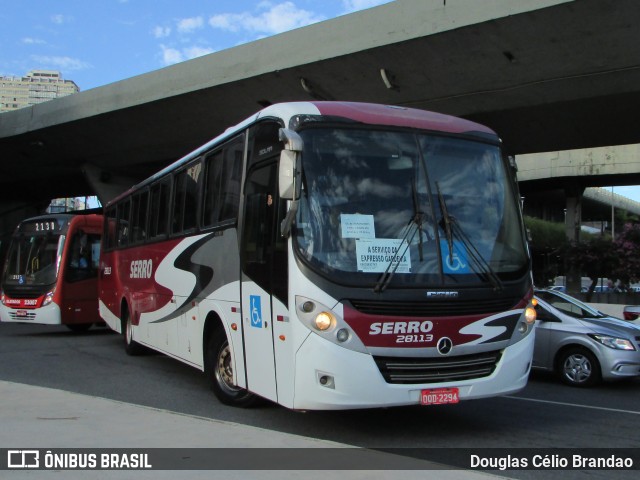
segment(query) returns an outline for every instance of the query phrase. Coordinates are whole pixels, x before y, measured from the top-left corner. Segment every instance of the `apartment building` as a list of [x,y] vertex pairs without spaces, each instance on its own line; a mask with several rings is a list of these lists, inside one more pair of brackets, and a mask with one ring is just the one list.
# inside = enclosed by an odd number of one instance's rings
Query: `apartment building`
[[24,77],[4,76],[0,76],[0,113],[10,111],[44,102],[52,99],[69,95],[79,92],[79,88],[73,81],[62,79],[60,72],[49,70],[32,70]]

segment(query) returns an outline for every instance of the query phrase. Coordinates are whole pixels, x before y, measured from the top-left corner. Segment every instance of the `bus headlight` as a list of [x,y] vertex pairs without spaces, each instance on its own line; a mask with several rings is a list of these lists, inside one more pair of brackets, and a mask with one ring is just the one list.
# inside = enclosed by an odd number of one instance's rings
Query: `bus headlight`
[[51,303],[52,303],[55,290],[54,290],[52,291],[51,291],[46,294],[42,304],[43,307],[48,305]]
[[323,311],[316,316],[314,321],[314,325],[318,330],[323,331],[328,330],[335,322],[335,318],[330,312]]
[[530,325],[534,323],[537,317],[535,309],[531,307],[527,307],[525,310],[525,314],[524,315],[526,322]]
[[330,342],[343,348],[362,353],[368,353],[368,349],[364,345],[350,325],[346,323],[342,316],[341,306],[337,305],[332,308],[316,300],[297,295],[295,297],[295,309],[296,315],[303,325],[313,333]]

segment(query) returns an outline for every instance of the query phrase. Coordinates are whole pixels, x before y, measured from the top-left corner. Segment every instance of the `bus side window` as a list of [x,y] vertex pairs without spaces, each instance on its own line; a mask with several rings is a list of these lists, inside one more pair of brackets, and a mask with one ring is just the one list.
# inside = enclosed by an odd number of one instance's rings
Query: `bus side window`
[[202,163],[198,160],[196,163],[181,171],[174,177],[174,190],[173,213],[171,233],[177,233],[189,231],[196,227],[197,211],[198,188],[201,176]]
[[146,240],[147,234],[147,220],[148,190],[142,193],[134,196],[132,200],[131,227],[131,243],[138,243]]
[[220,150],[207,157],[203,201],[203,209],[202,226],[206,228],[228,221],[235,220],[238,212],[244,148],[244,136],[240,136],[227,144]]
[[224,188],[219,198],[221,203],[220,212],[220,221],[230,220],[237,218],[239,205],[240,193],[240,187],[244,154],[244,140],[242,138],[225,148],[224,168],[223,172],[224,178],[223,182]]
[[104,238],[105,249],[109,250],[116,247],[116,207],[112,207],[106,211],[105,218],[105,231],[103,232]]
[[151,191],[149,218],[149,238],[155,238],[163,236],[168,233],[168,216],[169,210],[170,184],[165,181],[152,186]]
[[220,203],[219,196],[223,186],[223,161],[224,155],[223,151],[219,151],[214,154],[207,157],[206,164],[206,171],[205,186],[202,223],[203,227],[209,227],[218,223],[220,215]]
[[95,234],[87,234],[80,229],[72,239],[68,254],[67,272],[65,277],[68,282],[73,282],[92,278],[97,276],[97,270],[99,255],[100,236]]
[[129,241],[129,222],[130,206],[130,202],[131,201],[127,200],[117,205],[117,247],[124,247],[128,245]]

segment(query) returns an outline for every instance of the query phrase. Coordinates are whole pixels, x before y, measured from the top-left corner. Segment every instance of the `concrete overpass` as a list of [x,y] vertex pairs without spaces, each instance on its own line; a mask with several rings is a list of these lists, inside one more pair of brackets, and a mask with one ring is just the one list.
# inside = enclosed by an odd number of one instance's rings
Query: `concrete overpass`
[[636,144],[520,155],[516,157],[519,171],[518,176],[521,194],[525,199],[525,211],[536,217],[565,223],[568,237],[572,239],[578,239],[581,221],[594,221],[611,220],[611,207],[624,210],[636,215],[640,215],[640,204],[620,196],[594,188],[587,189],[588,186],[629,185],[640,184],[640,145]]
[[[401,0],[244,45],[26,109],[0,114],[0,216],[6,217],[11,209],[44,202],[53,197],[98,194],[103,202],[126,187],[164,166],[263,106],[282,101],[312,99],[345,99],[411,106],[462,116],[494,127],[515,154],[640,143],[636,117],[640,106],[640,9],[636,0]],[[11,229],[17,220],[11,218],[2,230]]]

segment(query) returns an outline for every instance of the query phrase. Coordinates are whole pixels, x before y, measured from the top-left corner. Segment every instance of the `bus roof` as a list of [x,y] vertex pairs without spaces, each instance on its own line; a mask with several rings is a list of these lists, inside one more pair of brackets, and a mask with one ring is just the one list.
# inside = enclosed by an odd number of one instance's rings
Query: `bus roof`
[[336,101],[314,101],[310,102],[291,102],[274,104],[259,111],[238,124],[228,128],[224,132],[190,153],[113,199],[110,204],[128,195],[132,192],[168,174],[172,171],[215,146],[262,119],[271,118],[281,119],[288,127],[293,117],[300,115],[316,115],[342,119],[364,124],[401,127],[456,134],[469,134],[499,140],[497,134],[491,129],[483,125],[464,119],[439,113],[405,107],[379,104]]

